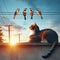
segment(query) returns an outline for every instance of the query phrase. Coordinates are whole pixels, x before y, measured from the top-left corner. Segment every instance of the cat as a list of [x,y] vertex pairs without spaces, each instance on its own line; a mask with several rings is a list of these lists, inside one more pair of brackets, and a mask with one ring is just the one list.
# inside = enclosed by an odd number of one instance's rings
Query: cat
[[51,48],[49,52],[50,53],[46,53],[48,54],[41,57],[46,58],[47,58],[51,55],[55,48],[58,43],[58,37],[57,33],[53,30],[51,29],[47,29],[39,30],[39,28],[35,22],[34,24],[32,24],[29,28],[30,30],[34,32],[35,33],[29,36],[30,40],[30,42],[35,43],[33,42],[38,43],[40,43],[42,40],[44,43],[44,40],[51,44]]

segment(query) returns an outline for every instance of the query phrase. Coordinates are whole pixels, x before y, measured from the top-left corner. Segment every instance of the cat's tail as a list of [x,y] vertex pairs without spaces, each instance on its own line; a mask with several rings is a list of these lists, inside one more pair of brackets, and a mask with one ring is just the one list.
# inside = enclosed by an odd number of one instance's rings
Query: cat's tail
[[47,58],[50,57],[50,56],[53,52],[55,49],[58,42],[54,41],[50,50],[47,54],[47,55],[42,56],[43,58]]

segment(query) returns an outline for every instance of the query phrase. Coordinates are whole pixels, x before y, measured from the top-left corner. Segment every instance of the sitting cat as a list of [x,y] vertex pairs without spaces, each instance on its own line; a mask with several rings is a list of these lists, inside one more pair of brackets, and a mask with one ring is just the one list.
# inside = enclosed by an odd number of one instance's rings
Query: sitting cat
[[57,43],[58,43],[58,36],[56,32],[51,29],[47,29],[39,30],[39,28],[36,23],[33,24],[28,28],[34,32],[34,34],[30,35],[30,42],[33,42],[40,43],[42,40],[43,42],[46,41],[51,44],[52,44],[51,49],[49,52],[48,54],[47,52],[47,55],[41,57],[46,58],[47,58],[51,55],[55,48]]

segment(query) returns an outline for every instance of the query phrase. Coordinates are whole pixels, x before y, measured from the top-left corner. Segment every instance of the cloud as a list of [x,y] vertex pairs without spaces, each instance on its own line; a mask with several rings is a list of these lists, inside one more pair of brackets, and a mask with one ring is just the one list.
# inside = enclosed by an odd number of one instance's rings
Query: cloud
[[5,17],[0,16],[0,26],[12,25],[13,26],[17,29],[21,30],[22,29],[23,31],[24,28],[23,27],[18,25],[12,21]]
[[57,16],[57,17],[54,18],[56,19],[52,20],[53,24],[52,22],[52,27],[55,28],[60,29],[58,28],[60,25],[60,17]]

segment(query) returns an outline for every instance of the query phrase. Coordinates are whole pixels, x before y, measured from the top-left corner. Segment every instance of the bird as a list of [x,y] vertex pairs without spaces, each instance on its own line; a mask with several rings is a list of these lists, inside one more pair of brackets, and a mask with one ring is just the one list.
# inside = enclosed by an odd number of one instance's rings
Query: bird
[[37,14],[42,17],[40,18],[43,19],[42,14],[42,12],[38,9],[37,10]]
[[23,11],[24,20],[26,20],[26,12],[27,8],[26,7]]
[[32,20],[33,18],[34,12],[30,7],[30,14]]
[[18,7],[14,13],[14,18],[13,16],[14,20],[16,18],[16,14],[17,16],[20,10]]

